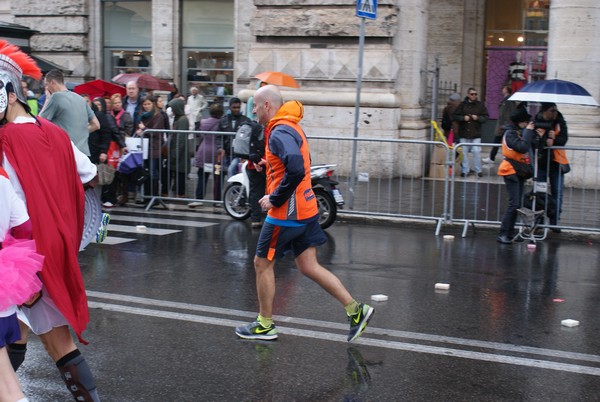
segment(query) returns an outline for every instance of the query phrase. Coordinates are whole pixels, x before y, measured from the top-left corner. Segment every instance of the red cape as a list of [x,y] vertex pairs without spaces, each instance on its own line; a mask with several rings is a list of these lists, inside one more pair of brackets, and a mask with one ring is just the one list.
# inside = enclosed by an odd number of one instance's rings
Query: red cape
[[46,120],[38,117],[38,123],[6,124],[0,131],[0,145],[3,153],[15,170],[25,195],[27,207],[33,227],[33,237],[36,241],[37,252],[45,256],[41,277],[46,288],[58,308],[75,331],[81,343],[87,343],[80,337],[89,321],[88,305],[77,256],[82,236],[84,221],[84,190],[78,173],[70,139],[63,130]]

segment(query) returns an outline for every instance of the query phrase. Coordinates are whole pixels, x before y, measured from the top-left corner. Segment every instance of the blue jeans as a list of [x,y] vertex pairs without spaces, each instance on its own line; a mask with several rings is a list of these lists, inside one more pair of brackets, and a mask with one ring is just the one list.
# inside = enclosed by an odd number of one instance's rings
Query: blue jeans
[[227,177],[229,178],[238,173],[238,166],[241,160],[239,157],[235,157],[231,159],[230,158],[226,158],[227,168]]
[[[481,146],[463,146],[464,156],[461,165],[461,172],[467,175],[470,171],[470,167],[468,155],[469,151],[473,153],[474,170],[476,174],[482,172],[481,161]],[[458,143],[465,144],[481,144],[481,138],[474,138],[470,139],[464,138],[460,138]]]

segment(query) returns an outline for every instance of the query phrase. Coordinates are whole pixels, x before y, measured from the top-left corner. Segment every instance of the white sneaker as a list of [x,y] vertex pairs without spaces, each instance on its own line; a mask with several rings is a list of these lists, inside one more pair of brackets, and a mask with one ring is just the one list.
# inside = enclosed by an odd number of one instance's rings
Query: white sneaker
[[199,202],[195,201],[197,202],[191,202],[187,204],[188,207],[193,208],[201,206],[205,205],[204,204],[203,202]]
[[488,157],[485,158],[483,158],[482,161],[484,164],[493,164],[496,162],[492,160]]
[[110,208],[114,207],[114,204],[110,202],[106,201],[108,202],[105,202],[101,205],[105,208]]

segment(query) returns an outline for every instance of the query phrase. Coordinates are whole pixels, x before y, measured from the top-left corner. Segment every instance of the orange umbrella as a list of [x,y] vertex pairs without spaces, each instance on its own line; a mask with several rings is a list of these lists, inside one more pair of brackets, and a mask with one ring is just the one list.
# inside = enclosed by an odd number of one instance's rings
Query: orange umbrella
[[281,72],[269,71],[258,74],[254,77],[258,79],[269,84],[280,86],[290,87],[295,88],[299,88],[300,86],[296,80],[291,76]]

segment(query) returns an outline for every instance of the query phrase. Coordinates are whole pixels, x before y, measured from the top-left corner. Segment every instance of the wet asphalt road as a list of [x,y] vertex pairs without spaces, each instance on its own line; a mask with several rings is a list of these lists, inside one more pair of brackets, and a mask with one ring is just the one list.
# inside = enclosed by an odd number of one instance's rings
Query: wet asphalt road
[[[343,308],[320,288],[297,272],[290,258],[277,264],[276,322],[281,334],[277,342],[255,342],[236,339],[234,327],[255,318],[257,306],[252,260],[258,234],[245,222],[231,221],[227,216],[213,214],[212,206],[204,211],[176,211],[129,209],[114,210],[108,240],[102,245],[92,244],[79,255],[89,298],[91,322],[85,335],[91,344],[80,347],[92,368],[103,401],[583,401],[600,401],[600,279],[598,238],[570,238],[568,234],[552,235],[531,251],[523,244],[504,246],[495,243],[495,232],[480,230],[461,239],[461,228],[444,230],[457,236],[452,242],[434,235],[434,226],[416,227],[405,224],[338,222],[328,230],[330,242],[319,250],[320,261],[338,275],[356,299],[368,301],[373,294],[389,295],[387,302],[372,302],[376,313],[363,337],[350,345],[345,341],[348,327]],[[26,361],[18,372],[25,391],[31,401],[70,401],[56,369],[36,337],[32,336]],[[580,327],[561,327],[561,319],[580,320]],[[435,291],[437,281],[451,284],[449,291]],[[135,225],[146,225],[146,233],[137,233]]]

